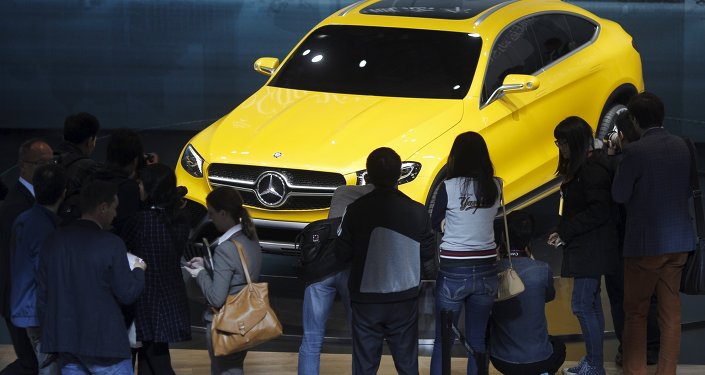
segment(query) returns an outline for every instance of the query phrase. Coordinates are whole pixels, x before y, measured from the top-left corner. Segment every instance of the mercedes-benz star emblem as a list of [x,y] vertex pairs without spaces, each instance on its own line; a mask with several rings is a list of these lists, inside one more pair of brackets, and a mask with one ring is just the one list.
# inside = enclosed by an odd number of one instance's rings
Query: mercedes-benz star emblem
[[285,178],[280,173],[268,171],[261,174],[256,181],[256,196],[260,203],[268,207],[278,207],[285,201],[287,190]]

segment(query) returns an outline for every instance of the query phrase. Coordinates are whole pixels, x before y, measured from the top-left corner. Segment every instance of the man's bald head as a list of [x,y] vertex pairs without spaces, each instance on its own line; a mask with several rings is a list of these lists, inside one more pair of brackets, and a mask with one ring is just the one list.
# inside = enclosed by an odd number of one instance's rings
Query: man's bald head
[[18,164],[20,172],[20,176],[32,184],[33,177],[36,167],[47,164],[53,161],[53,150],[43,139],[35,138],[24,142],[19,148],[18,159]]

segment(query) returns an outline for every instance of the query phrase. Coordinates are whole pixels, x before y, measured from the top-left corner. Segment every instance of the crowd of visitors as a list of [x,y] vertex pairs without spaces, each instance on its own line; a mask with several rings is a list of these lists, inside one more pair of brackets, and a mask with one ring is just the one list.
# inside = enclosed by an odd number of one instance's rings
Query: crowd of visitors
[[[101,125],[93,115],[81,113],[66,117],[63,142],[54,149],[39,138],[22,143],[18,154],[19,180],[8,188],[0,184],[0,255],[7,259],[0,271],[0,307],[17,357],[0,374],[133,374],[174,374],[168,345],[192,339],[184,274],[199,287],[208,306],[203,314],[212,374],[242,374],[247,351],[216,356],[209,332],[214,314],[247,284],[246,271],[257,282],[263,259],[256,229],[237,190],[217,186],[206,196],[207,214],[220,236],[204,251],[213,256],[194,256],[186,251],[191,221],[183,207],[184,189],[178,187],[173,169],[145,154],[139,135],[123,128],[110,134],[105,163],[91,159]],[[458,134],[448,156],[445,179],[439,184],[432,212],[397,189],[402,160],[394,150],[382,146],[368,154],[366,185],[338,187],[333,196],[328,217],[341,219],[333,249],[338,262],[326,274],[306,284],[303,302],[303,337],[299,351],[298,372],[303,375],[318,374],[325,327],[336,295],[340,295],[352,332],[352,373],[376,374],[386,340],[398,374],[418,374],[418,304],[423,264],[437,256],[439,266],[435,290],[436,334],[429,373],[442,374],[441,313],[449,313],[457,327],[462,312],[464,332],[468,352],[466,374],[487,374],[490,363],[503,374],[541,375],[558,373],[566,357],[565,344],[550,336],[544,308],[556,295],[550,266],[532,256],[531,241],[536,238],[534,217],[519,209],[506,216],[506,229],[495,222],[503,202],[503,181],[495,175],[490,150],[479,132]],[[627,374],[645,374],[647,364],[658,363],[657,374],[675,374],[680,348],[680,276],[689,251],[695,248],[695,235],[689,212],[691,158],[687,142],[663,129],[664,108],[660,99],[649,92],[636,95],[616,118],[617,130],[603,148],[587,122],[579,117],[567,117],[554,128],[558,157],[556,174],[560,180],[560,219],[546,242],[562,252],[561,276],[572,279],[571,309],[580,324],[586,355],[563,374],[605,375],[603,348],[605,320],[601,296],[603,276],[620,349],[615,360]],[[524,283],[525,291],[511,299],[495,302],[499,282],[497,273],[511,264]]]

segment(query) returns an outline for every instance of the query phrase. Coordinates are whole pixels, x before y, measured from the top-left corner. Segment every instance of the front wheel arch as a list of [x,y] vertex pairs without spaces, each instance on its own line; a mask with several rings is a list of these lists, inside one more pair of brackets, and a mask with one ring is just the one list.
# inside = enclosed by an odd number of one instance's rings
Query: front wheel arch
[[615,125],[614,121],[616,118],[617,113],[624,109],[631,98],[637,94],[637,88],[631,84],[623,84],[612,92],[606,101],[599,118],[595,133],[596,138],[602,140],[607,133],[613,129]]

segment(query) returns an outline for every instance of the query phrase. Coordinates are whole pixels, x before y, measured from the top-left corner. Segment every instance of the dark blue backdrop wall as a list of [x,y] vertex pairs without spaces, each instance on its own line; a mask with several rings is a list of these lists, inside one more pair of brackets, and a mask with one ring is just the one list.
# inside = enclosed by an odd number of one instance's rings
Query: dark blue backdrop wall
[[[283,57],[308,30],[327,15],[349,4],[352,0],[150,0],[1,0],[0,5],[0,128],[59,128],[68,112],[87,111],[96,114],[105,127],[201,129],[233,108],[264,83],[265,78],[252,70],[252,61],[261,56]],[[705,50],[701,41],[705,33],[705,0],[686,0],[673,2],[573,1],[599,15],[619,22],[633,36],[642,55],[647,89],[664,97],[667,106],[668,124],[676,133],[690,135],[705,141],[705,112],[698,107],[705,82]]]

